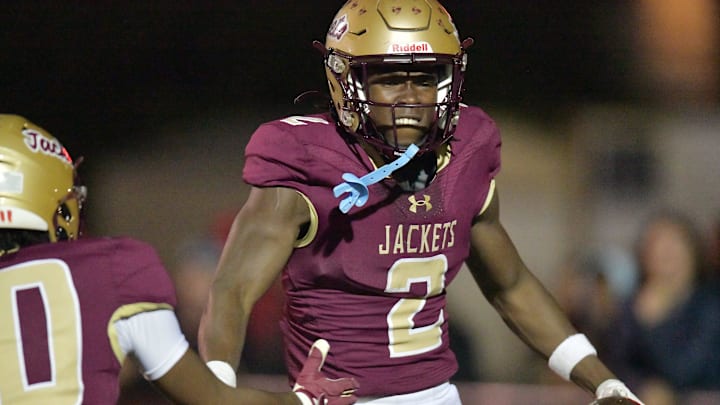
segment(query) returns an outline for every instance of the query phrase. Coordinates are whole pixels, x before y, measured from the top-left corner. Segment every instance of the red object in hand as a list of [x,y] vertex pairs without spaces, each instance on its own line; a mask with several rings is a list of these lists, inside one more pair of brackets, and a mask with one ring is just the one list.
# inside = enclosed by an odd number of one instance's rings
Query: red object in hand
[[328,342],[323,339],[319,339],[312,344],[308,356],[298,377],[293,390],[300,399],[303,405],[349,405],[354,403],[357,399],[354,393],[358,387],[358,383],[352,378],[329,379],[320,371],[323,365],[330,347]]

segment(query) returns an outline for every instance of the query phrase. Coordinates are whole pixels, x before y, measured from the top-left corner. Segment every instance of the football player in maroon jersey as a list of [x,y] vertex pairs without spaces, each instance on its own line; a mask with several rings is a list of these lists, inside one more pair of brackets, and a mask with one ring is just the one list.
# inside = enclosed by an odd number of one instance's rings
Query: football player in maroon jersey
[[[355,382],[350,379],[329,381],[320,371],[329,347],[326,341],[318,340],[309,353],[294,392],[273,393],[244,388],[232,389],[218,379],[189,347],[174,314],[175,292],[171,281],[154,249],[144,243],[128,238],[79,238],[81,213],[86,191],[77,180],[75,166],[68,153],[57,139],[38,126],[17,115],[0,114],[0,326],[0,402],[10,404],[114,404],[118,401],[120,369],[127,360],[137,362],[144,375],[174,401],[191,404],[226,403],[249,404],[299,404],[325,400],[330,404],[352,404]],[[228,383],[234,383],[235,373],[231,374]]]
[[551,369],[601,398],[615,394],[635,398],[628,388],[605,367],[584,335],[577,332],[546,290],[525,266],[499,219],[499,196],[495,178],[500,168],[500,135],[492,119],[479,108],[461,104],[467,50],[473,40],[461,41],[448,12],[435,0],[350,0],[337,12],[323,44],[315,43],[323,54],[331,101],[329,113],[289,117],[262,124],[253,135],[245,151],[244,181],[252,186],[248,199],[238,214],[221,258],[199,333],[202,357],[237,368],[250,311],[276,277],[281,276],[287,298],[282,328],[290,377],[298,378],[304,354],[316,338],[327,338],[333,348],[324,369],[331,377],[354,376],[359,383],[359,402],[377,404],[460,404],[460,397],[450,380],[457,369],[457,360],[450,349],[446,311],[446,288],[466,262],[482,292],[521,339],[548,359]]

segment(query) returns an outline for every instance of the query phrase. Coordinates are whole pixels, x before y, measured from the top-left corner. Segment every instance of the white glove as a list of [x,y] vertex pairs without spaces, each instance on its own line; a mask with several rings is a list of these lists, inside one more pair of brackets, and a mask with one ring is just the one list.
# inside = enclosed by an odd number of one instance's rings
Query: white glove
[[646,405],[641,401],[639,400],[637,396],[633,394],[630,390],[622,381],[615,379],[608,379],[603,382],[597,387],[596,392],[596,398],[599,399],[609,397],[617,396],[631,399],[641,405]]
[[293,390],[303,405],[349,405],[355,403],[356,399],[355,392],[358,387],[357,382],[352,378],[329,379],[320,371],[323,365],[330,347],[329,343],[323,339],[317,339],[309,350],[308,357],[305,362],[294,386]]

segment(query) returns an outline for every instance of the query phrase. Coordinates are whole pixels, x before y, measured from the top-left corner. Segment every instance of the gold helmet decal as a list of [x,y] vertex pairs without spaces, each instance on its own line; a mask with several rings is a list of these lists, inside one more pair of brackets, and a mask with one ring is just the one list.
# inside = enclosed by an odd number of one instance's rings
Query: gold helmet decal
[[76,184],[75,167],[69,154],[58,140],[42,128],[17,115],[0,114],[0,228],[47,231],[51,242],[69,239],[76,239],[80,232],[80,214],[85,196],[85,188]]

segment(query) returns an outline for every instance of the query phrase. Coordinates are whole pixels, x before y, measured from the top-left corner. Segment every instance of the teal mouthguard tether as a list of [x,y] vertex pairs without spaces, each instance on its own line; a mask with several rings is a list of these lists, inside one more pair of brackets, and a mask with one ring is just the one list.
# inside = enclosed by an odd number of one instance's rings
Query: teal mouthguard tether
[[369,195],[369,191],[368,186],[379,182],[396,170],[406,165],[415,155],[419,150],[418,146],[411,144],[399,158],[392,162],[387,164],[360,178],[351,173],[345,173],[342,175],[343,183],[339,184],[333,188],[334,197],[339,197],[346,193],[350,194],[339,202],[339,208],[342,213],[348,213],[352,206],[362,207],[367,202]]

